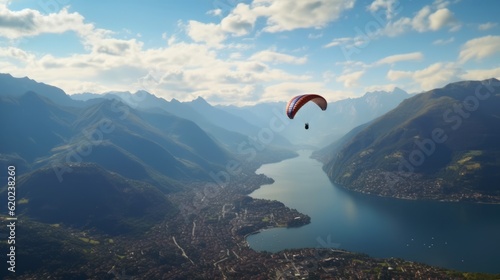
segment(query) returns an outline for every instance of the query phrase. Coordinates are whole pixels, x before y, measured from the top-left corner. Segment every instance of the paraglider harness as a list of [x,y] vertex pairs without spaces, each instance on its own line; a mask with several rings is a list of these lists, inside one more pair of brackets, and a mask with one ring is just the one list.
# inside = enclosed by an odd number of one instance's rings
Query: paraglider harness
[[307,123],[305,123],[305,129],[308,130],[309,128],[309,124]]

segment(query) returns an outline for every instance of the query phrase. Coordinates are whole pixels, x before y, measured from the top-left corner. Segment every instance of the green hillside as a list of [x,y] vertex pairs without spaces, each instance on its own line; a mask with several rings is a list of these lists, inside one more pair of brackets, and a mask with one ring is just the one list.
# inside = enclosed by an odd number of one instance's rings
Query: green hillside
[[[71,170],[65,175],[64,180],[59,181],[52,168],[43,168],[20,177],[18,181],[16,193],[18,204],[16,211],[23,217],[50,224],[62,224],[66,226],[75,227],[83,230],[90,229],[109,234],[119,234],[139,232],[143,232],[169,215],[175,212],[175,208],[158,189],[148,184],[127,179],[115,173],[109,172],[94,164],[80,164],[70,166]],[[6,187],[0,194],[1,198],[6,200]]]
[[500,178],[500,82],[495,79],[481,81],[469,81],[450,84],[443,88],[425,92],[404,101],[395,109],[372,122],[363,129],[347,139],[343,139],[343,145],[331,146],[327,156],[323,158],[326,163],[324,169],[333,182],[353,190],[387,196],[410,198],[421,198],[484,201],[497,201],[500,196],[500,187],[496,183]]

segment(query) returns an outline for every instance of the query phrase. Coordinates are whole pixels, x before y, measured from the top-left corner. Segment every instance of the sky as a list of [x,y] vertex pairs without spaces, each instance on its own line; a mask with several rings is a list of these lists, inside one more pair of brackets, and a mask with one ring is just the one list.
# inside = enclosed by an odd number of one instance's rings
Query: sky
[[0,0],[0,72],[28,78],[59,87],[69,94],[88,92],[96,93],[145,90],[167,100],[189,101],[201,96],[212,104],[233,105],[251,105],[259,102],[286,101],[297,94],[310,93],[322,94],[329,101],[359,97],[368,92],[401,88],[411,93],[426,91],[460,80],[481,80],[494,77],[500,79],[500,0],[436,0],[432,1],[402,0],[194,0],[96,1],[74,0]]

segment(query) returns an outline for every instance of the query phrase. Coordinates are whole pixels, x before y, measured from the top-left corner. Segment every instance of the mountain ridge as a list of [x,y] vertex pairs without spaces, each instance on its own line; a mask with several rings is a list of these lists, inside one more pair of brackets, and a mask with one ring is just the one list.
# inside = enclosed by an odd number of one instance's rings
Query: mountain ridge
[[324,169],[332,181],[349,189],[386,196],[400,196],[411,198],[449,199],[456,200],[473,199],[488,201],[500,198],[500,190],[491,183],[498,179],[500,151],[500,119],[498,115],[498,108],[500,101],[499,81],[494,78],[482,81],[469,81],[452,83],[440,89],[431,90],[403,101],[398,107],[375,120],[349,138],[344,140],[343,146],[331,147],[330,158],[322,157],[325,164]]

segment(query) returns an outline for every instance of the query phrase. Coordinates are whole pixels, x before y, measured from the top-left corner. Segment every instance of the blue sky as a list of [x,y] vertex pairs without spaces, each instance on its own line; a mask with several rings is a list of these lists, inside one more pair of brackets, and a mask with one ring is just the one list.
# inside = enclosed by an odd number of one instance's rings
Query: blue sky
[[168,100],[175,98],[184,102],[201,96],[213,104],[230,104],[241,105],[267,101],[285,101],[299,93],[321,93],[330,101],[361,96],[366,92],[378,90],[390,90],[397,86],[409,92],[419,92],[443,86],[450,82],[467,79],[480,80],[493,77],[500,78],[500,25],[498,18],[500,2],[495,0],[474,1],[470,0],[401,1],[393,0],[250,0],[118,1],[48,0],[0,0],[0,70],[18,77],[27,77],[60,87],[68,93],[146,90]]

